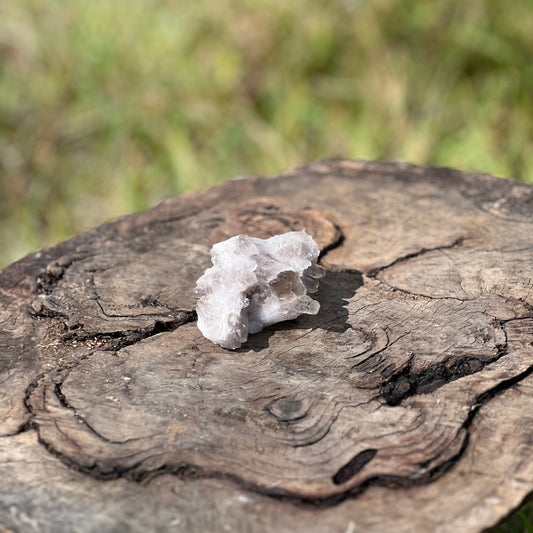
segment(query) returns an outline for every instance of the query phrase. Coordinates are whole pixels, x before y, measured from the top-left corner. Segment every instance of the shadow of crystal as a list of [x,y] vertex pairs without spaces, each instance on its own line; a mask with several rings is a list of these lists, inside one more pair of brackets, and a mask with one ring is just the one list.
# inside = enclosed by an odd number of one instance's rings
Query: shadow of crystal
[[362,274],[358,271],[353,269],[348,269],[339,271],[327,270],[320,281],[317,292],[310,295],[320,303],[320,311],[315,315],[301,315],[295,319],[282,322],[267,327],[260,332],[250,336],[245,344],[236,350],[237,353],[245,353],[251,351],[258,352],[269,347],[270,338],[278,331],[283,331],[289,329],[324,329],[325,331],[342,333],[351,326],[348,321],[349,313],[345,306],[363,284]]

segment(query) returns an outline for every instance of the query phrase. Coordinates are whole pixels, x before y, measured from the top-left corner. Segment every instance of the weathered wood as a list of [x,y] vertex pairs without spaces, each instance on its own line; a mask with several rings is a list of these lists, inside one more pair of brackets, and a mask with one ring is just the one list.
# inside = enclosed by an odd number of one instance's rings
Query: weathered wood
[[[0,528],[16,531],[325,531],[475,532],[496,523],[533,491],[533,375],[533,187],[522,183],[449,170],[390,163],[324,161],[276,177],[227,182],[207,192],[180,196],[142,214],[132,215],[26,257],[0,273]],[[204,340],[195,325],[193,284],[209,264],[210,244],[239,233],[262,237],[306,227],[322,248],[321,263],[328,269],[318,294],[321,313],[267,328],[234,353]]]

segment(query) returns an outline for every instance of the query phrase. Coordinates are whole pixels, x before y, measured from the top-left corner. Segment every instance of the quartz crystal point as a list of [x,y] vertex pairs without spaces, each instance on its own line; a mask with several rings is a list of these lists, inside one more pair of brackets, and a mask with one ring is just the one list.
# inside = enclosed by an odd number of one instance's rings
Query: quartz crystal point
[[321,305],[316,301],[306,294],[317,290],[319,277],[323,276],[323,270],[315,265],[320,251],[313,238],[303,230],[274,236],[268,239],[262,239],[239,235],[213,245],[211,252],[212,265],[197,282],[196,292],[199,297],[197,304],[198,327],[205,337],[225,348],[236,349],[247,340],[249,334],[258,332],[268,325],[295,318],[302,314],[317,314]]

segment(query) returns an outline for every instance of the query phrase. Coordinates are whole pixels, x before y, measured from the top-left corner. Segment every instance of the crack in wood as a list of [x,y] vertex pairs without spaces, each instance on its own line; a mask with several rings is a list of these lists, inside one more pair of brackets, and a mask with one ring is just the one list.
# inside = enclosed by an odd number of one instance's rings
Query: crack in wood
[[360,452],[356,455],[347,463],[338,470],[333,476],[332,481],[337,485],[341,485],[347,482],[351,479],[358,473],[375,457],[379,450],[371,448],[373,449],[367,449]]
[[381,395],[387,404],[391,406],[400,405],[405,399],[415,395],[431,393],[446,384],[461,378],[479,372],[488,365],[492,364],[508,353],[508,338],[505,326],[506,321],[498,321],[498,325],[504,335],[504,343],[496,346],[498,352],[491,359],[487,360],[472,356],[467,356],[454,360],[451,364],[446,361],[430,366],[419,372],[412,372],[411,365],[412,357],[403,368],[393,374],[381,387]]
[[117,441],[109,439],[99,432],[82,416],[78,412],[75,407],[71,405],[62,391],[62,386],[66,377],[65,375],[61,381],[55,384],[54,389],[54,393],[58,400],[61,406],[71,411],[74,417],[78,423],[82,424],[95,436],[105,442],[109,444],[124,444],[124,441]]
[[369,278],[375,278],[382,272],[398,264],[423,255],[432,252],[452,249],[463,245],[465,241],[465,237],[459,237],[449,244],[445,245],[441,245],[429,248],[424,248],[397,258],[385,265],[372,269],[365,273]]
[[63,341],[75,340],[83,342],[89,340],[102,343],[100,349],[107,351],[118,351],[143,340],[161,333],[173,331],[183,325],[197,320],[196,311],[179,310],[175,312],[177,318],[156,320],[143,328],[117,331],[103,333],[99,332],[82,332],[76,329],[72,329],[63,333],[61,337]]
[[[340,227],[332,221],[330,219],[329,221],[335,229],[335,235],[332,241],[327,245],[320,250],[318,261],[319,263],[324,260],[325,256],[330,252],[342,246],[345,240],[345,237]],[[353,268],[349,270],[354,270]]]

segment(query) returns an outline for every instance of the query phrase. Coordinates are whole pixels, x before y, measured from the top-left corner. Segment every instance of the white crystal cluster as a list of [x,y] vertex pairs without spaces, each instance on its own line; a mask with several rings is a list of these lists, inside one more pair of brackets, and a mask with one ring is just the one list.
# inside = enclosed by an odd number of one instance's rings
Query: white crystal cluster
[[319,279],[324,271],[315,265],[320,251],[313,238],[304,231],[298,231],[263,239],[240,235],[214,245],[211,251],[213,267],[209,268],[197,282],[196,291],[199,296],[197,304],[198,327],[205,337],[225,348],[236,349],[247,340],[249,334],[258,332],[268,325],[295,318],[302,314],[316,314],[321,306],[317,301],[309,297],[307,293],[316,291]]

